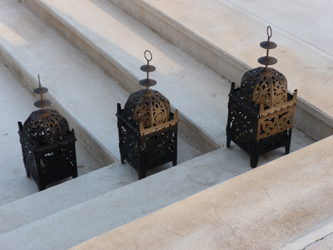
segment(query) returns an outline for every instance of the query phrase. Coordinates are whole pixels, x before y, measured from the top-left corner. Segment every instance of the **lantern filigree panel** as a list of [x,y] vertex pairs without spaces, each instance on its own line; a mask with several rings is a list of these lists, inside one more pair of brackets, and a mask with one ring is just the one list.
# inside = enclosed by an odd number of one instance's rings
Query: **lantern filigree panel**
[[124,108],[125,112],[124,116],[135,124],[137,125],[143,123],[145,128],[155,126],[168,121],[170,114],[170,104],[167,98],[166,98],[161,94],[158,91],[150,89],[148,93],[146,90],[137,91],[131,94],[126,103]]
[[285,145],[285,152],[289,154],[291,138],[294,112],[296,105],[296,100],[297,92],[292,95],[288,94],[288,102],[271,109],[264,108],[264,105],[254,106],[250,106],[239,97],[240,89],[235,89],[235,85],[233,82],[229,96],[227,129],[227,147],[230,147],[230,141],[234,142],[251,156],[251,166],[256,167],[260,155]]
[[140,139],[134,128],[130,128],[130,124],[126,124],[122,121],[123,120],[118,118],[118,122],[119,142],[119,146],[121,154],[121,161],[123,164],[125,160],[132,166],[136,166],[135,169],[140,165]]
[[240,97],[243,101],[248,103],[253,106],[261,104],[264,105],[264,108],[270,108],[287,101],[287,81],[284,75],[274,69],[270,68],[258,67],[260,68],[253,69],[245,73],[241,80]]
[[66,135],[66,131],[69,131],[69,126],[67,120],[62,116],[55,110],[46,109],[44,112],[42,110],[38,110],[31,113],[31,114],[24,124],[24,133],[28,135],[28,140],[34,141],[38,141],[40,145],[51,145],[56,142],[63,140],[64,132]]
[[144,153],[144,160],[143,164],[149,167],[152,166],[158,166],[170,161],[170,158],[174,165],[178,164],[177,163],[177,136],[176,138],[177,129],[173,126],[167,127],[169,128],[162,129],[157,132],[155,132],[153,136],[149,135],[142,137],[142,145],[141,149]]
[[230,98],[228,108],[229,108],[228,123],[227,130],[228,140],[227,145],[229,148],[231,140],[235,141],[240,147],[247,151],[251,150],[254,140],[256,140],[257,116],[254,110],[250,109],[243,101],[238,98],[238,90],[235,94],[231,93],[229,96]]
[[293,118],[295,106],[292,106],[294,107],[288,110],[284,110],[280,111],[268,116],[259,119],[258,125],[259,125],[258,133],[257,138],[259,140],[263,138],[268,137],[275,134],[288,129],[292,129],[293,125]]
[[177,163],[177,144],[178,122],[178,118],[174,116],[174,114],[170,112],[169,121],[158,126],[155,126],[151,128],[144,128],[142,122],[140,126],[135,126],[123,116],[124,112],[118,103],[118,110],[117,114],[118,120],[119,146],[122,164],[126,160],[130,165],[138,171],[139,179],[144,178],[148,170],[167,163],[171,161],[175,167]]
[[[22,148],[23,158],[27,175],[28,177],[32,177],[36,182],[40,191],[45,189],[48,184],[69,177],[75,178],[78,176],[77,169],[75,146],[75,141],[76,141],[73,130],[63,135],[55,134],[62,138],[60,142],[56,142],[53,140],[49,140],[53,143],[46,145],[44,139],[41,142],[30,140],[39,134],[33,129],[28,129],[19,122],[19,130],[20,140]],[[23,131],[31,131],[30,135]],[[41,135],[46,132],[41,132]]]
[[292,129],[288,129],[273,135],[274,136],[267,137],[259,140],[257,144],[257,147],[256,152],[260,152],[257,157],[261,154],[266,153],[274,149],[276,149],[280,147],[285,146],[285,154],[289,153]]

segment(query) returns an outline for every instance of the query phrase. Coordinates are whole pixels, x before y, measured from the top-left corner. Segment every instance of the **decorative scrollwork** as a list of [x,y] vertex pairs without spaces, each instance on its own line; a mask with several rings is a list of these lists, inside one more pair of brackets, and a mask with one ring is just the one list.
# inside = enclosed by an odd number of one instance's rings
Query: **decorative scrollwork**
[[248,110],[242,101],[237,101],[237,99],[231,97],[229,101],[229,122],[228,126],[229,126],[228,134],[243,148],[250,150],[253,142],[256,138],[254,129],[257,124],[257,120],[255,115]]
[[150,169],[166,163],[172,161],[175,166],[177,163],[177,129],[178,123],[142,136],[131,129],[127,120],[121,118],[122,111],[120,110],[117,115],[118,115],[119,146],[121,157],[122,164],[126,160],[132,167],[138,171],[139,177],[140,179],[145,177],[147,171]]
[[246,72],[243,76],[241,81],[240,96],[242,100],[250,105],[257,105],[261,104],[264,105],[264,108],[271,108],[279,104],[287,101],[287,80],[283,74],[274,69],[270,68],[259,67]]
[[292,123],[294,110],[292,107],[287,110],[284,110],[259,119],[259,127],[258,131],[257,140],[271,136],[285,130],[290,129],[291,129],[293,124]]
[[167,98],[157,91],[151,89],[147,92],[146,90],[142,90],[132,93],[129,97],[125,105],[124,112],[124,117],[129,121],[136,125],[143,123],[145,128],[155,126],[168,121],[170,116],[170,104]]
[[45,111],[39,110],[32,112],[31,114],[25,122],[23,128],[24,132],[27,136],[27,140],[34,141],[40,145],[50,145],[58,142],[66,138],[69,132],[69,126],[67,120],[55,110],[45,109]]

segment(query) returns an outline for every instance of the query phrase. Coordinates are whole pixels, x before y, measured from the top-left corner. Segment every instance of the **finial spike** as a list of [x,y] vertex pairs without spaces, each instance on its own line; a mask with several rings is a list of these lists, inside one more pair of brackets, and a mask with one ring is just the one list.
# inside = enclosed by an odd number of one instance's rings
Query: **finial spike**
[[44,100],[42,95],[48,92],[48,89],[44,87],[41,86],[40,77],[39,73],[38,75],[39,88],[34,89],[34,93],[40,95],[41,100],[35,102],[34,105],[39,108],[42,108],[43,112],[45,112],[45,107],[49,106],[52,103],[48,100]]
[[269,26],[268,25],[267,30],[268,42],[272,36],[272,30],[271,26]]
[[41,89],[40,75],[38,74],[39,88]]
[[[152,79],[149,79],[149,72],[152,72],[156,70],[156,68],[148,63],[153,59],[152,54],[149,50],[147,50],[144,52],[144,56],[147,61],[147,65],[144,65],[140,67],[141,70],[145,72],[147,72],[147,78],[139,81],[140,85],[145,87],[147,88],[146,91],[149,92],[149,88],[150,86],[154,86],[156,83],[156,81]],[[149,53],[150,54],[150,58],[148,58],[147,54]]]
[[266,51],[266,56],[259,58],[258,61],[261,64],[265,65],[266,71],[267,69],[268,65],[273,65],[277,63],[277,59],[274,58],[269,56],[269,50],[277,47],[276,43],[270,41],[270,39],[272,36],[272,30],[271,26],[268,26],[267,29],[267,34],[268,38],[267,41],[262,42],[261,41],[260,46],[268,51]]

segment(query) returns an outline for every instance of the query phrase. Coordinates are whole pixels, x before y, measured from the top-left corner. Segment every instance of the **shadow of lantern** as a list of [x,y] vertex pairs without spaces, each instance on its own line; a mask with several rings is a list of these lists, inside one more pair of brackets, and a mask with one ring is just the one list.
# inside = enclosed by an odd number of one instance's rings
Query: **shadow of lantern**
[[[157,91],[148,88],[155,85],[156,81],[149,78],[149,72],[153,72],[156,68],[148,63],[153,59],[150,51],[145,51],[144,55],[147,61],[147,65],[143,65],[140,69],[147,73],[147,78],[140,81],[140,85],[147,88],[133,93],[129,97],[123,110],[118,102],[117,107],[118,127],[119,137],[119,145],[122,164],[126,160],[132,167],[138,171],[139,179],[145,178],[148,170],[172,161],[174,167],[177,163],[177,150],[178,118],[177,109],[174,114],[170,110],[170,104],[167,98]],[[147,53],[150,53],[150,59],[147,58]]]
[[76,139],[74,135],[74,130],[70,131],[67,120],[60,114],[56,110],[44,109],[52,103],[48,100],[44,100],[42,95],[48,92],[47,88],[41,86],[39,79],[39,88],[34,89],[34,93],[41,95],[41,100],[34,102],[35,106],[42,109],[32,112],[31,114],[24,123],[24,125],[18,121],[20,141],[22,148],[23,160],[28,178],[32,177],[38,185],[39,191],[46,189],[46,185],[68,177],[76,178],[78,176],[77,169],[75,145]]
[[268,68],[268,65],[274,65],[278,60],[269,56],[269,49],[274,49],[277,45],[269,40],[273,34],[270,25],[267,29],[268,41],[260,42],[261,47],[267,50],[266,56],[257,59],[259,63],[265,65],[265,67],[261,67],[250,70],[245,73],[242,78],[240,88],[235,88],[235,83],[232,83],[229,96],[228,111],[228,118],[226,130],[227,134],[227,146],[229,149],[231,141],[235,143],[250,155],[251,167],[256,167],[260,155],[280,147],[285,146],[285,153],[288,154],[290,150],[294,113],[297,102],[297,90],[295,90],[293,95],[289,94],[287,90],[287,80],[283,74],[272,68]]

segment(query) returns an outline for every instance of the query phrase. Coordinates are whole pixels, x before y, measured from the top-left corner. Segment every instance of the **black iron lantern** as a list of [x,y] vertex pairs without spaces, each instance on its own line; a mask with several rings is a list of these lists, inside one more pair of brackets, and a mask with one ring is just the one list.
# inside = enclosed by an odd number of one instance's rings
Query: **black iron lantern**
[[274,49],[277,45],[270,41],[272,34],[272,30],[269,25],[267,28],[268,41],[260,43],[261,47],[267,50],[266,56],[259,58],[257,62],[266,66],[253,69],[248,71],[243,75],[240,88],[235,88],[235,83],[232,83],[231,90],[229,95],[228,112],[228,118],[226,130],[227,136],[227,145],[228,149],[232,140],[235,143],[250,155],[252,168],[256,167],[260,155],[280,147],[284,146],[286,155],[290,152],[290,147],[293,123],[294,113],[297,102],[297,90],[294,91],[293,95],[289,94],[287,90],[287,80],[283,74],[272,68],[268,68],[269,65],[274,65],[278,60],[269,56],[269,49]]
[[[147,78],[140,81],[140,85],[147,88],[133,93],[129,97],[123,110],[118,102],[117,107],[118,127],[119,137],[119,145],[122,164],[126,160],[132,167],[138,171],[139,180],[145,177],[148,170],[172,161],[174,167],[177,163],[177,146],[178,116],[177,109],[174,114],[170,110],[170,104],[167,98],[157,91],[148,88],[155,85],[156,81],[149,78],[149,72],[153,72],[157,69],[148,63],[152,60],[152,55],[150,51],[146,50],[144,55],[148,65],[142,65],[140,69],[147,73]],[[147,58],[147,53],[150,53],[150,59]]]
[[42,108],[33,112],[24,123],[18,122],[20,140],[22,148],[23,160],[28,178],[32,177],[38,185],[39,191],[46,189],[46,185],[68,177],[76,178],[78,176],[77,169],[75,145],[76,139],[74,135],[74,130],[70,131],[67,120],[60,114],[56,110],[44,109],[52,103],[48,100],[44,100],[42,95],[48,92],[47,88],[41,86],[39,75],[39,88],[34,89],[34,93],[41,95],[41,100],[34,102],[35,107]]

